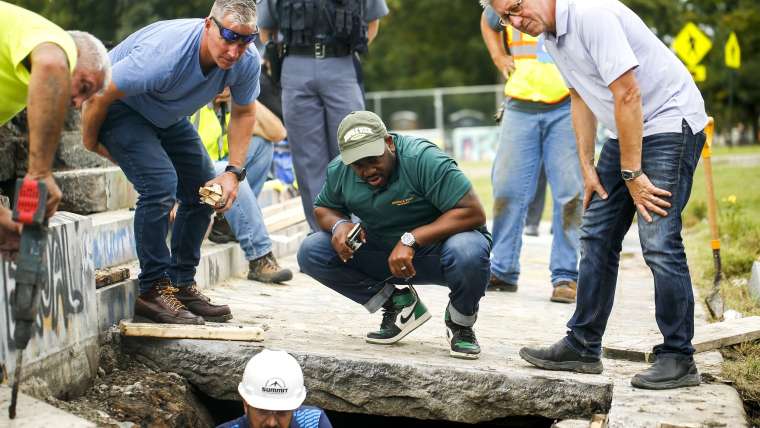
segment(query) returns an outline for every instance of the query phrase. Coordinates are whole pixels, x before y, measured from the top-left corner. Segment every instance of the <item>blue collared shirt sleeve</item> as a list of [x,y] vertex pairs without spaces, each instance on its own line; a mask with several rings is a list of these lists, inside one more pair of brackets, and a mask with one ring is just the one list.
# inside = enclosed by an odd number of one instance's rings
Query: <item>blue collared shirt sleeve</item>
[[499,17],[491,6],[487,6],[484,10],[486,16],[486,20],[489,27],[495,31],[500,32],[504,30],[504,27],[500,23]]
[[257,5],[257,25],[261,28],[270,29],[274,29],[279,28],[274,18],[276,11],[269,8],[271,3],[272,8],[276,8],[277,0],[261,0]]
[[591,57],[602,80],[608,86],[623,74],[639,65],[638,61],[629,42],[619,18],[613,11],[602,7],[586,8],[583,13],[578,16],[578,28],[582,42]]
[[385,0],[366,0],[365,7],[365,21],[370,22],[381,18],[385,16],[389,13],[389,10]]
[[248,105],[256,101],[260,92],[260,59],[258,55],[258,51],[252,46],[248,51],[254,56],[254,60],[246,62],[247,66],[239,73],[235,83],[231,84],[230,87],[232,98],[237,105]]
[[137,95],[155,91],[160,91],[164,90],[166,85],[170,83],[171,69],[169,62],[156,61],[155,49],[147,45],[142,45],[138,44],[131,49],[128,55],[112,65],[112,80],[117,89],[129,96]]

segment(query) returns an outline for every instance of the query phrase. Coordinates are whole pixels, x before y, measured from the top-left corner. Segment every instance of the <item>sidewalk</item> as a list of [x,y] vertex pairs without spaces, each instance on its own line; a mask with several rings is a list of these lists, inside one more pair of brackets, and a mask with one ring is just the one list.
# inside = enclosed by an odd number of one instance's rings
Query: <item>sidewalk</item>
[[[286,286],[265,285],[241,279],[231,280],[206,292],[216,302],[231,304],[235,318],[232,322],[262,325],[268,330],[264,346],[293,352],[304,367],[310,402],[333,410],[475,423],[508,416],[535,415],[558,419],[589,419],[593,413],[607,413],[612,427],[654,427],[664,423],[674,426],[746,426],[743,406],[736,391],[726,384],[705,382],[699,387],[659,392],[633,389],[629,382],[631,375],[646,368],[647,364],[605,359],[603,375],[588,375],[537,370],[519,358],[517,351],[524,345],[549,344],[561,337],[574,306],[550,302],[548,259],[551,237],[544,223],[540,238],[525,237],[520,288],[517,293],[489,292],[481,302],[480,317],[475,327],[483,352],[479,360],[469,361],[449,358],[442,315],[448,299],[446,287],[422,285],[417,289],[434,317],[395,346],[366,345],[363,335],[379,325],[381,314],[368,315],[364,309],[300,273]],[[160,367],[180,373],[211,397],[236,400],[236,385],[247,359],[261,348],[252,344],[225,342],[122,339],[126,349],[144,356]],[[659,334],[654,318],[653,280],[641,257],[637,238],[631,233],[624,244],[615,307],[607,329],[606,341]],[[719,376],[721,357],[717,351],[698,355],[697,361],[704,380]],[[696,310],[696,323],[705,323],[704,311],[698,303]],[[281,261],[297,272],[294,256]]]

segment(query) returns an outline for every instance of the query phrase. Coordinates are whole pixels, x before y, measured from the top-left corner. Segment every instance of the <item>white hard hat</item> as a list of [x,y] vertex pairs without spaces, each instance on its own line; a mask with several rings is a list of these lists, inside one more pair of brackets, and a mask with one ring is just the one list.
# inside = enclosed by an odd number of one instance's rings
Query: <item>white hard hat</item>
[[238,387],[238,391],[247,404],[255,408],[275,411],[294,410],[301,406],[306,396],[306,389],[304,385],[302,369],[297,361],[285,351],[273,351],[265,349],[249,360],[245,368],[242,380]]

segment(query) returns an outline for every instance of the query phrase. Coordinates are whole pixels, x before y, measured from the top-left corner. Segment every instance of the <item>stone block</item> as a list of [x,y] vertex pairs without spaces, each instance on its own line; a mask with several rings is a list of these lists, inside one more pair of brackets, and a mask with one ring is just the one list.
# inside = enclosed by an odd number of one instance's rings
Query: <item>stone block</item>
[[756,300],[760,301],[760,260],[753,262],[752,272],[750,280],[748,284],[750,295]]
[[126,281],[98,289],[96,293],[97,298],[98,328],[99,332],[104,333],[113,326],[118,324],[120,320],[133,318],[134,312],[134,302],[139,293],[138,282],[136,279],[130,279]]
[[[90,234],[92,230],[90,218],[59,211],[51,220],[46,253],[47,279],[40,291],[40,299],[35,331],[24,353],[24,379],[35,376],[45,381],[56,397],[74,396],[87,388],[96,374],[99,360],[98,343],[97,314],[95,295],[94,270],[89,251]],[[12,373],[15,368],[16,350],[12,339],[15,326],[8,306],[4,303],[0,307],[0,319],[4,320],[0,340],[0,361],[5,361],[7,370]],[[15,289],[15,264],[2,260],[0,271],[0,301],[9,302],[10,293]]]
[[82,169],[69,171],[55,172],[54,176],[63,193],[60,209],[81,214],[88,214],[116,210],[133,207],[137,196],[132,186],[118,167],[108,167],[106,168],[98,168]]
[[134,234],[134,211],[124,209],[116,211],[109,211],[91,215],[93,227],[91,252],[95,269],[100,269],[129,263],[137,258]]
[[96,154],[85,149],[82,143],[82,135],[77,129],[76,131],[67,131],[63,133],[61,139],[55,159],[54,166],[54,170],[67,170],[88,168],[107,167],[114,166],[111,162]]

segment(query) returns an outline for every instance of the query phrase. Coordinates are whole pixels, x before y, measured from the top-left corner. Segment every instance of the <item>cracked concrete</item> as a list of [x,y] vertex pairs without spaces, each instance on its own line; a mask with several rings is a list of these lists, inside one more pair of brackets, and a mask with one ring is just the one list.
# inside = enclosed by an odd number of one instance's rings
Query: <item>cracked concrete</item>
[[[291,351],[303,365],[309,394],[308,402],[334,410],[475,423],[501,417],[535,415],[560,419],[589,419],[593,413],[608,413],[612,427],[654,427],[661,423],[682,426],[747,426],[742,404],[735,389],[719,382],[721,356],[716,351],[696,357],[703,378],[713,380],[697,387],[671,391],[645,391],[632,388],[628,381],[633,374],[646,368],[647,364],[605,359],[605,372],[598,376],[539,370],[522,361],[516,353],[521,346],[551,343],[563,335],[574,306],[551,303],[548,262],[551,237],[544,223],[541,237],[524,239],[520,288],[517,293],[490,292],[482,299],[479,319],[475,328],[484,353],[478,361],[450,359],[445,341],[443,317],[448,291],[444,286],[420,285],[417,289],[433,315],[433,319],[393,347],[365,344],[363,335],[380,324],[380,314],[370,315],[361,307],[299,273],[289,285],[267,285],[241,279],[231,280],[206,292],[216,302],[230,304],[237,323],[262,325],[268,330],[264,346]],[[123,347],[159,368],[180,373],[211,397],[237,400],[236,387],[247,359],[261,349],[258,345],[244,343],[123,338]],[[636,336],[659,335],[654,318],[653,280],[643,261],[637,238],[632,233],[624,244],[616,301],[605,340],[610,341]],[[706,323],[703,309],[697,306],[696,323]],[[297,271],[293,256],[280,262]]]

